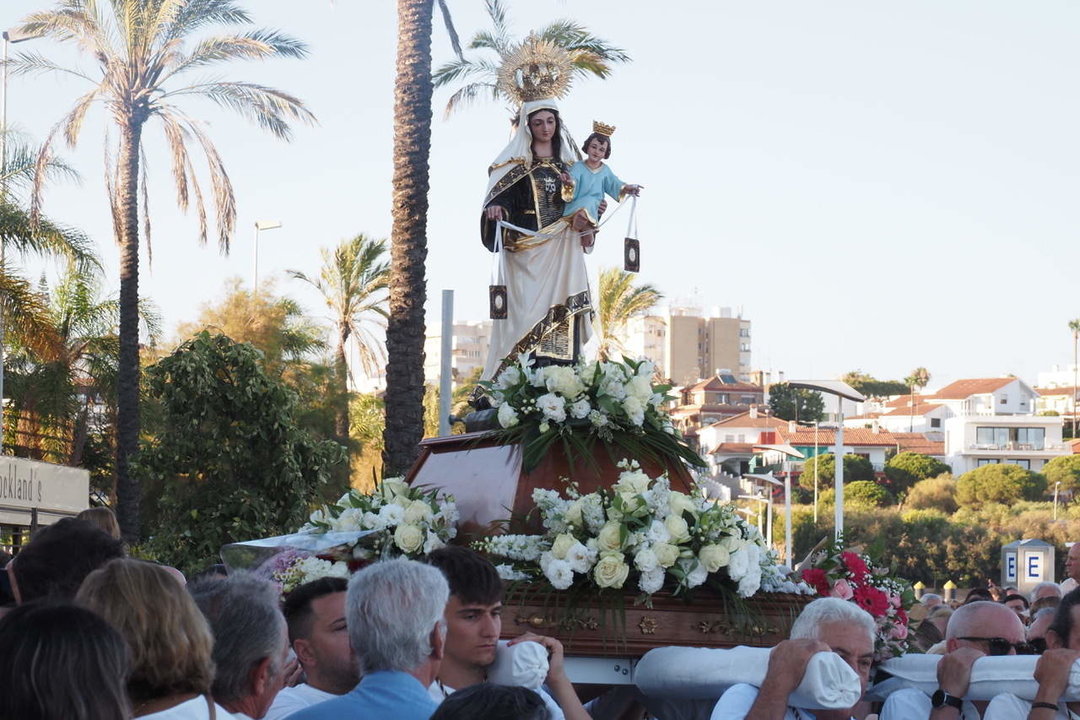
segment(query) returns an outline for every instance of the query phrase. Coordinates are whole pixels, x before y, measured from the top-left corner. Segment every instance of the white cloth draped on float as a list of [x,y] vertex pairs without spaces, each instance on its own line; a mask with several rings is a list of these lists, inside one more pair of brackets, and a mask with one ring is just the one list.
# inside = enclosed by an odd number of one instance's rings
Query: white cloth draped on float
[[[1038,689],[1038,683],[1032,678],[1039,655],[1016,655],[1012,656],[988,656],[977,659],[972,666],[969,688],[964,698],[971,701],[989,700],[1002,693],[1008,693],[1029,701],[1034,698]],[[867,694],[874,699],[884,699],[894,691],[904,688],[914,688],[922,691],[929,696],[938,689],[937,666],[943,656],[911,654],[891,659],[880,667],[892,677],[873,686]],[[1070,669],[1068,685],[1062,699],[1068,701],[1080,701],[1080,660]]]
[[[760,687],[766,675],[771,649],[740,646],[728,649],[677,647],[664,647],[651,650],[644,655],[635,668],[635,684],[645,696],[678,699],[719,698],[727,688],[743,683]],[[789,699],[789,705],[807,709],[846,709],[854,706],[862,696],[861,682],[854,670],[836,653],[821,652],[812,656],[799,686]]]

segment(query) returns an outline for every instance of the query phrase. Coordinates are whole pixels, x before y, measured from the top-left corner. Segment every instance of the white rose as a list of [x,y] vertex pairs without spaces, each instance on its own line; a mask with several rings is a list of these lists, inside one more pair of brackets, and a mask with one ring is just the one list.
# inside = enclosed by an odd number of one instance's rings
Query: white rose
[[665,576],[665,571],[661,568],[657,568],[647,572],[642,572],[639,578],[639,587],[641,591],[647,594],[652,594],[659,591],[663,587]]
[[564,422],[566,418],[565,399],[553,393],[548,393],[539,397],[536,402],[537,407],[542,413],[544,417],[554,422],[559,423]]
[[410,503],[404,514],[404,522],[412,524],[418,524],[424,521],[430,520],[434,514],[430,505],[425,501],[419,499]]
[[425,541],[425,534],[419,527],[409,524],[401,524],[396,529],[394,535],[394,540],[397,547],[407,554],[415,552],[421,548]]
[[331,531],[351,531],[360,530],[363,516],[363,511],[358,508],[354,508],[350,507],[345,510],[335,519],[331,521]]
[[567,552],[577,541],[572,535],[563,533],[557,536],[552,544],[551,553],[554,558],[562,560],[567,558]]
[[583,392],[585,388],[578,377],[576,372],[572,367],[558,366],[549,366],[545,369],[545,385],[548,390],[562,395],[567,398],[575,398]]
[[597,538],[597,543],[598,547],[601,552],[610,551],[617,551],[621,549],[622,545],[622,527],[620,523],[616,522],[608,522],[601,530]]
[[696,515],[696,507],[692,499],[684,493],[677,491],[671,491],[668,501],[670,510],[673,514],[681,516],[684,511],[688,511]]
[[679,557],[679,549],[674,545],[667,543],[656,543],[652,549],[656,556],[661,567],[668,568],[674,565]]
[[580,498],[570,503],[567,507],[564,514],[564,518],[567,524],[579,528],[583,526],[582,505],[582,501]]
[[505,403],[499,407],[497,414],[498,421],[501,427],[508,428],[515,426],[519,423],[519,419],[517,411],[509,404]]
[[666,527],[670,534],[672,542],[677,544],[688,542],[690,539],[688,524],[679,514],[671,514],[666,517],[664,521]]
[[573,418],[578,419],[583,419],[590,415],[592,408],[589,403],[588,400],[583,398],[573,403],[570,408],[570,413]]
[[593,569],[593,577],[597,585],[601,588],[621,588],[629,574],[629,567],[623,560],[621,552],[604,552]]
[[637,398],[633,396],[627,396],[622,402],[622,407],[631,423],[636,426],[641,426],[644,422],[644,404]]
[[628,395],[633,397],[643,404],[647,403],[653,394],[651,382],[650,378],[645,376],[637,375],[628,382],[626,386]]
[[573,572],[569,563],[565,560],[551,559],[548,563],[544,572],[545,576],[555,589],[564,590],[570,587],[573,582]]
[[660,567],[656,553],[650,548],[646,547],[638,550],[633,559],[634,565],[640,572],[645,573],[655,570]]
[[619,479],[615,485],[615,489],[621,493],[644,493],[648,488],[651,479],[643,472],[639,470],[626,470],[620,473]]
[[510,365],[497,377],[496,386],[503,390],[508,389],[521,382],[523,376],[517,366]]
[[726,548],[718,544],[710,544],[701,548],[698,555],[699,560],[709,573],[715,573],[720,569],[728,565],[730,558],[730,553]]

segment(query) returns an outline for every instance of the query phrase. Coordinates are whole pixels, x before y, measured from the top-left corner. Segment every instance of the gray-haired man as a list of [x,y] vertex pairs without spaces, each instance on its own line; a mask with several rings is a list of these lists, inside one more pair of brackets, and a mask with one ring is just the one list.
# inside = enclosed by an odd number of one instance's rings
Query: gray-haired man
[[290,716],[289,720],[336,720],[340,718],[392,718],[396,720],[428,720],[438,706],[426,690],[436,678],[444,650],[445,636],[444,610],[449,597],[449,586],[441,571],[429,565],[404,559],[397,559],[369,565],[351,578],[346,601],[346,620],[351,644],[359,660],[363,677],[355,689],[343,696],[311,707]]
[[216,578],[189,585],[189,591],[209,623],[214,636],[213,658],[216,668],[212,691],[214,700],[238,717],[258,719],[265,715],[285,681],[288,650],[286,622],[278,606],[277,591],[273,584],[242,571],[223,579]]

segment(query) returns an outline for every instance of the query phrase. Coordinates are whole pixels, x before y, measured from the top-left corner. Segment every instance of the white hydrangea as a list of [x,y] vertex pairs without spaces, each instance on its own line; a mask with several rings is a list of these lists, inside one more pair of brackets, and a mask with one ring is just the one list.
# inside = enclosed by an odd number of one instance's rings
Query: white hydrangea
[[368,530],[381,531],[386,528],[386,522],[384,518],[377,514],[370,511],[364,513],[361,521],[362,529]]
[[591,493],[581,498],[581,511],[583,520],[585,527],[589,532],[594,534],[598,533],[606,522],[601,499],[599,495],[595,493]]
[[638,375],[630,380],[626,385],[626,390],[628,395],[635,398],[643,405],[647,404],[650,400],[654,393],[653,392],[650,378]]
[[536,535],[497,535],[488,538],[483,542],[483,546],[488,553],[516,561],[534,562],[539,560],[543,551],[542,542],[542,536]]
[[573,403],[570,407],[570,415],[576,419],[583,419],[589,416],[593,410],[587,399],[581,398]]
[[665,576],[665,572],[663,568],[658,567],[650,571],[641,573],[639,579],[639,589],[643,592],[650,595],[659,591],[663,587]]
[[756,593],[760,588],[761,574],[760,567],[755,566],[739,580],[737,592],[739,596],[745,598],[750,597]]
[[573,571],[580,574],[584,574],[588,573],[595,563],[597,558],[597,553],[595,549],[591,549],[579,542],[577,542],[568,549],[565,559]]
[[337,518],[330,521],[331,531],[356,531],[362,529],[362,522],[363,512],[360,508],[347,507]]
[[707,569],[696,559],[692,558],[690,559],[680,559],[679,564],[685,573],[685,581],[687,588],[694,588],[704,583],[708,575]]
[[384,521],[386,527],[391,527],[396,526],[403,522],[405,512],[404,508],[396,503],[391,503],[381,507],[378,513],[379,517]]
[[606,377],[600,384],[600,393],[611,397],[617,400],[622,400],[627,397],[627,393],[626,388],[622,380],[617,378],[610,378]]
[[549,581],[553,587],[559,590],[564,590],[570,587],[573,582],[573,569],[568,561],[550,558],[544,569],[545,576]]
[[657,519],[652,521],[646,533],[646,539],[651,543],[667,543],[671,537],[670,533],[664,521]]
[[635,568],[643,573],[653,571],[660,567],[659,561],[655,553],[651,547],[647,546],[638,550],[634,556],[633,561]]

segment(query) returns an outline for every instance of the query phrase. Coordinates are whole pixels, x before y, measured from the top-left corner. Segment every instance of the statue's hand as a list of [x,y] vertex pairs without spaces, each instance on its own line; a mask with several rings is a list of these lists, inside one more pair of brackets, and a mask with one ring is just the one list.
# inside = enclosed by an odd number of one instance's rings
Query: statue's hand
[[504,220],[506,216],[506,211],[502,206],[496,205],[491,205],[485,209],[485,216],[488,221],[497,221]]

